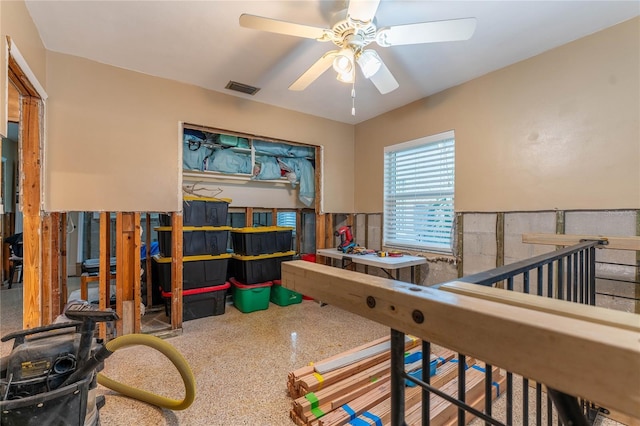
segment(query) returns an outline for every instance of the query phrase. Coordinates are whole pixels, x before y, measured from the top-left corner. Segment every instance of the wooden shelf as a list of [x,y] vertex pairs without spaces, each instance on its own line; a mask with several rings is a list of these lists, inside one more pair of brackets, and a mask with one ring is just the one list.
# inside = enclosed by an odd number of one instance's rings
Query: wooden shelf
[[274,180],[266,180],[254,179],[252,175],[248,174],[231,174],[209,171],[197,171],[183,171],[183,181],[191,182],[202,181],[212,181],[229,180],[264,183],[289,184],[289,181],[285,178]]

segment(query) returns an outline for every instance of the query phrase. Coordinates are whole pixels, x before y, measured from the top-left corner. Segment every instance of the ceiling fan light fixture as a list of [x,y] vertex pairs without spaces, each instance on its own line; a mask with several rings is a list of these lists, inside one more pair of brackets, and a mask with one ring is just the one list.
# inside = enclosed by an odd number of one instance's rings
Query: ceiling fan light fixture
[[352,73],[354,68],[354,55],[353,51],[349,48],[342,48],[339,52],[334,59],[333,63],[333,67],[336,72],[340,74]]
[[340,71],[337,75],[337,80],[344,83],[353,83],[354,79],[354,74],[353,70],[350,72],[340,73]]
[[380,68],[382,63],[377,53],[373,50],[364,50],[361,54],[358,59],[358,63],[365,77],[369,78],[376,74]]

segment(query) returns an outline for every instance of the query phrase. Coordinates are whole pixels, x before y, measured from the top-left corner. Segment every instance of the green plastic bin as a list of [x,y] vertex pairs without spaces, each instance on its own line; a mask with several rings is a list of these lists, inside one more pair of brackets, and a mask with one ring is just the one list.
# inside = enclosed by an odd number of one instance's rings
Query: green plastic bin
[[287,306],[300,303],[302,302],[302,294],[293,291],[281,286],[281,280],[274,280],[271,289],[270,297],[270,301],[275,304],[281,306]]
[[270,281],[262,283],[249,285],[239,282],[234,278],[230,278],[230,282],[232,286],[232,294],[234,306],[243,313],[248,313],[256,311],[268,309],[269,305],[271,289],[273,283]]

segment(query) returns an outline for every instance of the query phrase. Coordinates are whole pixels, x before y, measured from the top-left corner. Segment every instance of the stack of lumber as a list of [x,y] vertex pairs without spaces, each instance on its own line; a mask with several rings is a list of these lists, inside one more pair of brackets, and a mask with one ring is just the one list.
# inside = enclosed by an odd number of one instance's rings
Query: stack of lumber
[[[390,361],[389,338],[385,337],[289,373],[287,383],[288,391],[293,400],[290,417],[298,426],[338,426],[347,424],[360,425],[390,424]],[[435,375],[431,377],[431,385],[456,398],[458,385],[458,361],[453,352],[445,349],[435,348],[429,359],[437,365]],[[465,374],[467,403],[481,410],[484,406],[484,364],[467,356],[467,369]],[[457,407],[437,396],[431,395],[431,422],[435,425],[450,425],[457,421]],[[406,424],[421,424],[421,387],[405,387]],[[409,337],[405,342],[405,360],[421,358],[420,340]],[[493,368],[493,398],[498,397],[505,380],[497,368]],[[405,370],[410,371],[421,368],[422,360],[405,364]],[[470,422],[474,417],[468,414],[465,421]]]

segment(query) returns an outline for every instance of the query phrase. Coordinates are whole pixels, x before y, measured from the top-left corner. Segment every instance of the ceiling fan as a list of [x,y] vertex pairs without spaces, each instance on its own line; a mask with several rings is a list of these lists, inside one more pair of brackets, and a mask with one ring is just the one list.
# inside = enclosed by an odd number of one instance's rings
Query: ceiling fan
[[289,22],[247,14],[240,15],[239,22],[242,27],[312,39],[324,42],[331,41],[339,48],[326,53],[289,86],[290,90],[300,91],[306,88],[321,75],[332,66],[337,73],[337,80],[351,84],[355,78],[355,63],[359,66],[365,78],[370,79],[381,94],[389,93],[400,86],[375,50],[365,48],[374,41],[381,47],[437,42],[467,40],[473,35],[476,25],[476,18],[470,18],[418,23],[378,28],[374,19],[380,0],[350,0],[347,9],[341,13],[330,29]]

